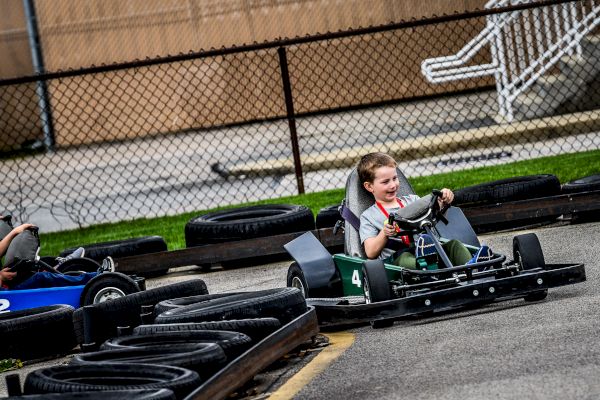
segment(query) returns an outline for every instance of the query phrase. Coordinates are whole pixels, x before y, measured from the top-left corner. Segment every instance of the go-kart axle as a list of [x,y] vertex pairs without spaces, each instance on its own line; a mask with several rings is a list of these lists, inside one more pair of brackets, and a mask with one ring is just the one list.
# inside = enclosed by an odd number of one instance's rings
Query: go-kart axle
[[[488,276],[495,276],[501,272],[518,272],[520,268],[516,263],[485,271],[471,272],[471,276],[470,280],[467,273],[458,274],[455,272],[450,278],[440,279],[433,281],[420,283],[416,283],[408,285],[398,281],[390,281],[394,286],[391,288],[396,291],[419,289],[441,286],[451,284],[458,284],[466,281],[470,281]],[[443,270],[437,270],[441,273],[447,272]]]

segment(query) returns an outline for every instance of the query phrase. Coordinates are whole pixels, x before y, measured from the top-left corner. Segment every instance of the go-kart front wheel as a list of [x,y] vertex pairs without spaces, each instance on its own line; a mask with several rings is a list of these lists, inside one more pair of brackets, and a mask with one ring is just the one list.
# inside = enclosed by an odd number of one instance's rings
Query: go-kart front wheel
[[83,306],[99,303],[113,299],[123,297],[129,294],[135,293],[141,291],[138,285],[133,279],[126,275],[115,272],[104,272],[90,280],[83,289],[80,299],[80,304]]
[[287,287],[293,287],[298,288],[302,293],[302,294],[306,299],[308,296],[308,288],[304,274],[302,270],[295,261],[290,266],[287,273]]
[[[513,254],[514,260],[520,267],[524,271],[538,268],[543,269],[545,268],[545,262],[542,249],[538,237],[532,233],[520,235],[513,237]],[[548,293],[547,289],[534,292],[529,294],[524,297],[525,301],[540,301],[546,298]]]
[[[366,304],[388,300],[392,298],[388,277],[382,260],[368,260],[363,263],[362,269],[363,277],[362,281],[365,300]],[[388,327],[393,325],[393,319],[385,319],[371,321],[372,327],[376,329],[381,328]]]

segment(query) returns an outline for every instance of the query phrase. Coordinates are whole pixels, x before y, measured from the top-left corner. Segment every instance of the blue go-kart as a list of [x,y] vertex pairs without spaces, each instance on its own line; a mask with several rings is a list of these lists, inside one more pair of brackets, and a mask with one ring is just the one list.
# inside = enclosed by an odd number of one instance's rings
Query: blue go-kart
[[[105,272],[94,277],[84,285],[56,287],[20,290],[0,290],[0,313],[56,304],[66,304],[76,308],[87,305],[98,303],[130,294],[145,289],[145,281],[143,277],[130,276],[116,272]],[[81,258],[69,260],[60,265],[59,269],[54,268],[50,263],[54,259],[36,260],[20,261],[10,268],[17,273],[17,277],[22,281],[36,272],[46,271],[71,275],[97,271],[100,266],[96,261],[88,258]]]

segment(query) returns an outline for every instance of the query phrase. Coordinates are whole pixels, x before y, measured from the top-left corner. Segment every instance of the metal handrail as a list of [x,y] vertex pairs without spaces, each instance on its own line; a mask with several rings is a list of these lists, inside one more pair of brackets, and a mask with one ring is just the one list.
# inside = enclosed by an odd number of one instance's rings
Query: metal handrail
[[[488,75],[493,75],[496,71],[499,65],[494,61],[487,64],[464,67],[462,67],[476,55],[484,46],[488,45],[495,36],[497,27],[494,24],[492,19],[488,18],[485,29],[464,46],[459,52],[454,55],[444,56],[427,59],[422,62],[421,67],[422,72],[430,82],[437,83],[441,83],[459,79],[476,77]],[[500,14],[496,23],[505,25],[516,17],[516,12]],[[507,5],[508,0],[492,0],[487,2],[484,8],[488,9]]]
[[[582,1],[578,8],[575,3],[552,5],[488,16],[486,27],[455,55],[425,59],[421,65],[422,72],[431,83],[440,83],[463,79],[494,75],[496,81],[500,114],[510,121],[514,118],[513,102],[521,94],[530,87],[565,55],[570,54],[582,55],[580,41],[600,23],[600,6],[592,5],[591,9],[587,9]],[[466,66],[485,45],[490,47],[492,58],[490,63]],[[491,0],[484,7],[492,8],[510,5],[535,3],[535,0]]]

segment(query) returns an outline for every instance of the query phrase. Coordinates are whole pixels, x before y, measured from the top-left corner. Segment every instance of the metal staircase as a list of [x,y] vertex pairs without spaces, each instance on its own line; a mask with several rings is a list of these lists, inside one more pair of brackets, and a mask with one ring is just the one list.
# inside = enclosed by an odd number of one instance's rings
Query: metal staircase
[[[455,55],[427,59],[422,62],[421,71],[431,83],[440,83],[493,75],[496,82],[500,117],[508,121],[538,117],[555,113],[566,103],[584,99],[588,83],[593,81],[600,69],[600,50],[598,37],[591,35],[600,22],[600,6],[597,0],[576,1],[497,14],[488,16],[485,28]],[[536,3],[536,0],[491,0],[486,5],[486,9],[522,4]],[[491,56],[491,62],[472,66],[472,59],[487,46]]]

